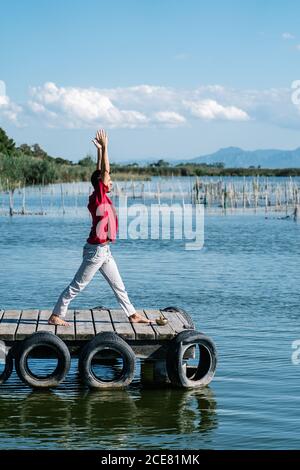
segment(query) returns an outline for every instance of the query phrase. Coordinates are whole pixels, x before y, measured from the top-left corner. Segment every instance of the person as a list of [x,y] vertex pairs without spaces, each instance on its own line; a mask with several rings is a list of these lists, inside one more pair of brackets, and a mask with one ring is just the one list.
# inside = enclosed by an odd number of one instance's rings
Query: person
[[121,307],[132,323],[154,323],[138,313],[130,301],[115,261],[111,253],[110,247],[110,243],[115,241],[118,227],[118,220],[114,206],[107,194],[111,191],[112,185],[110,174],[110,167],[108,153],[108,136],[104,129],[97,131],[95,139],[92,140],[97,149],[97,166],[91,177],[91,182],[93,186],[94,190],[89,199],[88,208],[92,217],[92,227],[88,238],[83,248],[83,260],[78,270],[70,284],[66,287],[59,297],[48,320],[49,324],[64,326],[69,326],[68,322],[64,320],[70,303],[89,283],[93,278],[95,274],[99,271],[109,283]]

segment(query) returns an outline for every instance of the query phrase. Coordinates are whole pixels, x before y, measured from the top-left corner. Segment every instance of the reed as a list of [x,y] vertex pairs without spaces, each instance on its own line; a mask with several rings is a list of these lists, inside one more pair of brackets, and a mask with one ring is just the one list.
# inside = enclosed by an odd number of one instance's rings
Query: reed
[[[293,213],[295,221],[299,218],[300,194],[300,178],[294,177],[278,179],[265,177],[201,177],[197,176],[186,179],[157,177],[154,181],[147,180],[120,180],[114,181],[111,196],[116,199],[125,195],[129,200],[141,199],[145,204],[153,202],[160,204],[166,201],[170,204],[179,202],[183,207],[187,204],[203,204],[208,212],[219,212],[223,214],[252,211],[254,213],[264,211],[267,217],[270,212],[281,212],[288,216]],[[65,213],[72,210],[76,212],[82,207],[86,207],[86,197],[93,191],[89,182],[79,182],[51,185],[40,184],[36,186],[27,187],[23,186],[15,189],[11,189],[8,182],[2,179],[0,190],[1,201],[0,212],[12,215],[17,213],[24,215],[35,213],[42,214],[53,211]],[[30,207],[35,196],[36,200],[35,207]]]

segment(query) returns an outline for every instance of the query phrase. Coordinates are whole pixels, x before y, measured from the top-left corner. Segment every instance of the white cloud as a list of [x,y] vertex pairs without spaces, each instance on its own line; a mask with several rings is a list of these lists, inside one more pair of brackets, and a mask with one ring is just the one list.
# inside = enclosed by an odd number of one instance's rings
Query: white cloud
[[285,33],[282,33],[281,37],[283,38],[281,39],[287,40],[294,39],[295,37],[294,35],[288,32],[283,32]]
[[[224,86],[216,85],[205,86],[192,90],[180,90],[169,87],[155,86],[145,84],[129,87],[120,87],[109,89],[59,87],[50,81],[41,86],[31,88],[31,94],[32,98],[28,104],[31,112],[44,117],[48,126],[60,126],[72,128],[93,127],[97,125],[112,127],[124,127],[131,128],[140,127],[163,126],[174,127],[182,125],[187,121],[185,114],[187,110],[195,117],[202,119],[245,120],[249,119],[247,112],[239,108],[234,104],[220,102],[225,92]],[[199,96],[218,95],[219,99],[207,99],[199,100]]]
[[300,51],[300,44],[297,44],[296,47],[296,49]]
[[175,127],[187,125],[193,120],[246,122],[252,120],[276,125],[282,128],[300,128],[300,107],[295,106],[291,101],[292,88],[270,88],[265,90],[228,88],[218,84],[203,85],[190,89],[182,89],[170,87],[145,84],[128,87],[104,88],[96,88],[62,87],[50,82],[30,89],[30,98],[24,106],[16,105],[4,92],[0,93],[0,120],[9,121],[19,125],[19,121],[26,119],[27,124],[63,128],[94,128],[99,126],[108,128]]
[[47,82],[43,86],[31,88],[32,99],[30,102],[30,108],[35,113],[42,113],[50,119],[49,125],[53,125],[55,120],[57,125],[72,128],[92,127],[96,124],[112,127],[135,127],[147,125],[148,119],[142,112],[134,110],[123,110],[114,105],[109,97],[101,90],[90,88],[59,87],[51,82]]
[[101,92],[122,107],[133,106],[139,109],[148,110],[168,106],[177,101],[179,96],[179,91],[170,87],[156,86],[142,84],[137,86],[127,87],[119,87],[112,89],[102,89]]
[[184,124],[186,121],[185,117],[180,114],[176,112],[168,111],[162,111],[154,113],[154,121],[156,121],[159,123],[165,124],[170,127],[179,126],[177,125]]
[[16,125],[20,125],[19,119],[20,113],[21,115],[22,110],[21,106],[18,105],[11,101],[11,100],[8,95],[7,97],[6,90],[6,86],[4,81],[0,80],[0,120],[2,117],[2,120],[6,120],[15,124]]
[[187,101],[183,101],[186,108],[190,110],[191,114],[202,119],[207,120],[212,120],[219,119],[223,120],[242,121],[249,120],[250,118],[246,112],[239,108],[235,106],[224,106],[219,103],[215,100],[211,99],[204,99],[206,100],[195,101],[197,102]]

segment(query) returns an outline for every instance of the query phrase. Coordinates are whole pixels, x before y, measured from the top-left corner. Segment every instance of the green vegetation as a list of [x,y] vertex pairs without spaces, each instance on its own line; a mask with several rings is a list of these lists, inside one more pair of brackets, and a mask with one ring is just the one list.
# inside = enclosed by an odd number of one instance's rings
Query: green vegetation
[[[26,144],[16,147],[15,142],[7,136],[4,130],[0,128],[0,188],[13,192],[16,187],[40,184],[79,181],[88,181],[95,168],[95,162],[91,156],[87,155],[76,164],[63,158],[54,158],[50,156],[37,144],[30,146]],[[300,176],[300,168],[270,169],[257,167],[241,168],[225,168],[221,162],[213,165],[205,164],[181,163],[172,165],[160,158],[157,162],[142,166],[137,163],[124,165],[112,163],[111,169],[114,180],[127,179],[149,179],[153,176],[221,176]]]
[[47,184],[59,182],[86,181],[90,179],[91,171],[95,164],[91,157],[87,157],[77,164],[62,158],[54,158],[50,156],[37,144],[31,146],[24,144],[17,148],[14,141],[7,136],[4,130],[0,128],[0,188],[12,191],[17,187],[40,184]]

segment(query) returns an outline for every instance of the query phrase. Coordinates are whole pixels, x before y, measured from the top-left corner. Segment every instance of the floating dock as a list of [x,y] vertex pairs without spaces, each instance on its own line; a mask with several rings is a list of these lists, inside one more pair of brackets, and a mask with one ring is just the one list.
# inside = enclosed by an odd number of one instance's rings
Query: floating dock
[[[69,323],[69,327],[49,325],[47,321],[52,312],[46,309],[20,310],[0,310],[0,344],[2,344],[2,356],[5,356],[6,365],[4,370],[0,375],[0,382],[4,383],[10,376],[14,363],[18,374],[23,381],[35,388],[51,388],[59,384],[65,377],[70,366],[71,357],[79,357],[79,371],[84,382],[92,388],[120,388],[128,385],[133,378],[136,359],[142,359],[141,376],[142,382],[167,383],[184,387],[196,387],[206,385],[212,380],[216,366],[216,352],[213,342],[202,333],[196,331],[191,317],[182,309],[175,307],[168,307],[164,309],[140,309],[136,311],[152,321],[162,317],[168,322],[164,325],[131,323],[123,310],[99,307],[85,310],[69,310],[66,319]],[[97,359],[101,364],[100,355],[104,362],[119,355],[123,361],[123,367],[117,380],[106,381],[98,380],[92,369],[92,360]],[[57,370],[48,376],[42,377],[30,372],[29,357],[46,358],[56,357],[58,361]],[[188,359],[195,358],[196,345],[199,345],[200,357],[198,366],[188,366]]]

